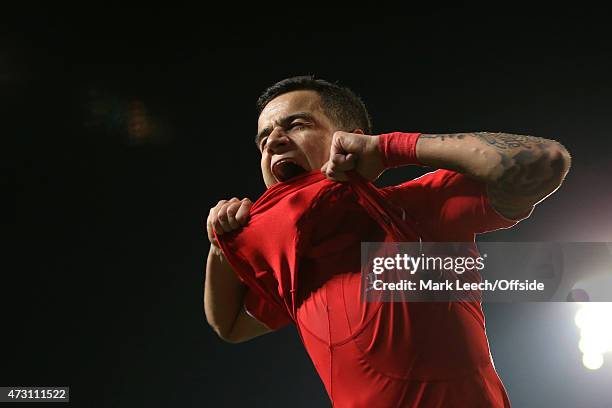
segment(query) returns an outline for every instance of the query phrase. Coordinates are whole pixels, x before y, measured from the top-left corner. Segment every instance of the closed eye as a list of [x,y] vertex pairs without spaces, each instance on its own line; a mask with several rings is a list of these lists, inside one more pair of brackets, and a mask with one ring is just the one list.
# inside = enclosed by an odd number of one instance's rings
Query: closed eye
[[305,123],[299,122],[293,122],[289,127],[289,129],[303,128],[305,125]]
[[[294,114],[284,118],[279,121],[279,125],[282,126],[285,131],[290,131],[294,129],[300,130],[305,127],[312,121],[312,117],[309,113],[300,113]],[[256,136],[256,143],[258,143],[259,150],[263,153],[267,142],[268,136],[273,130],[272,128],[267,128],[262,131]],[[307,119],[306,123],[301,120]]]

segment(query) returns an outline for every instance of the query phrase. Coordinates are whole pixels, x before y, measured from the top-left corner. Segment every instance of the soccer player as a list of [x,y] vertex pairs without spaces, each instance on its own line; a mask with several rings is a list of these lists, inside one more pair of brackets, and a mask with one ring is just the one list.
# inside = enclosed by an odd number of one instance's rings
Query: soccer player
[[[570,155],[559,142],[536,137],[488,132],[447,134],[395,133],[372,135],[370,118],[362,101],[349,89],[311,77],[294,77],[279,82],[267,89],[258,99],[258,129],[255,141],[261,155],[261,171],[268,190],[254,205],[248,198],[222,200],[208,212],[207,231],[211,245],[206,268],[204,304],[207,321],[219,336],[232,344],[245,341],[294,323],[335,407],[510,407],[510,403],[491,360],[480,302],[417,302],[364,304],[360,299],[360,242],[387,241],[399,238],[443,242],[473,242],[476,234],[512,226],[532,213],[533,207],[557,189],[570,168]],[[354,172],[373,182],[387,168],[409,165],[429,166],[438,170],[402,184],[378,190],[355,181]],[[366,210],[355,195],[371,195],[379,203]],[[398,235],[390,227],[408,233]]]

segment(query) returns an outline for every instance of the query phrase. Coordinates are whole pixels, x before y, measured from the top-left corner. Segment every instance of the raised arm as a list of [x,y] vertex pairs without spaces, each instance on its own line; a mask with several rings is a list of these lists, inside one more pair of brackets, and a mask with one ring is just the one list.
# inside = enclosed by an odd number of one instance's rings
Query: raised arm
[[335,180],[345,180],[344,171],[355,169],[371,180],[376,179],[385,168],[416,164],[452,170],[486,183],[490,200],[494,208],[507,218],[514,218],[524,214],[559,187],[570,167],[571,159],[566,149],[558,142],[537,137],[498,133],[417,134],[394,133],[377,136],[367,136],[357,133],[336,132],[333,137],[330,159],[321,169],[328,177]]
[[477,132],[479,133],[435,134],[424,134],[419,137],[416,146],[416,155],[419,162],[428,166],[453,170],[464,174],[487,184],[489,199],[494,208],[503,215],[509,218],[514,218],[522,215],[553,192],[560,186],[570,167],[571,160],[570,155],[563,145],[553,140],[536,137],[503,133]]

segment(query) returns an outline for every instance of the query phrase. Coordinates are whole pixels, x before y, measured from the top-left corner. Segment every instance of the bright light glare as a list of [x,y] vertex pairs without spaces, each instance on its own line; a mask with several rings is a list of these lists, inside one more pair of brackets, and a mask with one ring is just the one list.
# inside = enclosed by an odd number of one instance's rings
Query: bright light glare
[[583,363],[586,368],[593,370],[601,368],[604,362],[604,354],[612,351],[612,303],[582,303],[580,309],[576,312],[575,321],[580,330],[581,336],[579,343],[579,348],[583,354]]
[[595,353],[593,354],[584,354],[583,357],[583,363],[585,367],[592,370],[596,370],[602,367],[604,361],[603,356],[604,355],[600,354]]

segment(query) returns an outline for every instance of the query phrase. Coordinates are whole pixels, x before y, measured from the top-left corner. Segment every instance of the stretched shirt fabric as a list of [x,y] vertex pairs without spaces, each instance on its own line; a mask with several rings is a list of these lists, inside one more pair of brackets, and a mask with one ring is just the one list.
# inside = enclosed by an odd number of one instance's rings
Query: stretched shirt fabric
[[510,407],[509,400],[492,363],[485,331],[484,316],[479,302],[365,302],[361,301],[360,242],[436,241],[455,242],[474,242],[475,234],[515,225],[517,221],[504,218],[493,209],[488,201],[484,185],[453,171],[438,170],[401,185],[379,189],[353,173],[348,184],[329,181],[318,170],[270,187],[251,208],[249,223],[242,229],[219,236],[218,241],[226,257],[239,277],[249,287],[245,297],[245,309],[254,317],[273,330],[294,323],[334,406],[339,408],[380,407],[445,407]]

